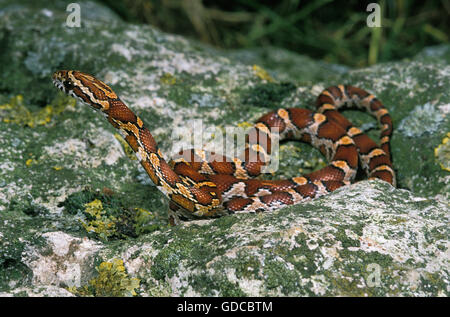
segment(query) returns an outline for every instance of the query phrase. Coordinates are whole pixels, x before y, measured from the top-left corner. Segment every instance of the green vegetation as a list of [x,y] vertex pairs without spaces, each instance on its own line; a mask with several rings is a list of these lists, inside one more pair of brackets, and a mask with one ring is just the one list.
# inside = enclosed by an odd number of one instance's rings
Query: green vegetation
[[368,28],[366,22],[371,11],[367,11],[368,1],[353,0],[349,1],[323,0],[308,1],[292,0],[271,1],[265,0],[194,0],[188,1],[166,0],[101,0],[127,21],[152,24],[164,31],[189,36],[221,48],[245,48],[267,46],[281,47],[325,61],[359,67],[392,60],[413,56],[426,46],[449,43],[450,2],[445,0],[422,1],[418,0],[389,0],[371,1],[379,4],[381,9],[381,28]]

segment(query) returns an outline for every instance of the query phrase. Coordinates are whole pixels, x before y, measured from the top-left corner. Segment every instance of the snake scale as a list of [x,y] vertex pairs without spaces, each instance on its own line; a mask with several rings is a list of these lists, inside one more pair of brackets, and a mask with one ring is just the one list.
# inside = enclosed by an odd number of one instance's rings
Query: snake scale
[[[108,121],[120,131],[137,156],[141,164],[155,185],[170,201],[170,222],[175,225],[181,220],[219,216],[232,213],[272,211],[329,193],[354,181],[359,163],[369,179],[378,178],[395,186],[395,175],[391,161],[390,147],[389,143],[392,132],[392,120],[387,110],[375,96],[362,89],[347,85],[332,86],[324,90],[318,97],[316,102],[317,112],[299,108],[282,108],[266,114],[259,119],[249,133],[252,137],[248,137],[243,158],[230,158],[211,152],[195,149],[182,151],[177,159],[167,162],[149,130],[141,119],[132,112],[108,85],[86,73],[70,70],[62,70],[54,73],[52,77],[55,86],[67,94],[104,113]],[[278,137],[280,141],[284,139],[293,139],[308,143],[317,148],[328,160],[330,165],[306,175],[280,180],[265,180],[255,179],[267,164],[272,150],[271,143],[272,137]],[[355,107],[365,110],[375,117],[381,127],[381,141],[379,146],[359,129],[353,126],[338,110],[342,106]],[[273,128],[277,129],[277,135],[274,135]]]

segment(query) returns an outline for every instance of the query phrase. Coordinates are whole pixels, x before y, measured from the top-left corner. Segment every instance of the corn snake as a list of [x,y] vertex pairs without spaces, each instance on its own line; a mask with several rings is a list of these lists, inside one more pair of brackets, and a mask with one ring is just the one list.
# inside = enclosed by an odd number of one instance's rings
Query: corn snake
[[[157,187],[170,201],[170,224],[177,224],[181,220],[219,216],[230,213],[272,211],[329,193],[342,186],[350,184],[355,178],[359,162],[370,179],[376,178],[386,181],[395,186],[395,175],[391,161],[389,143],[392,132],[392,121],[386,109],[376,97],[362,89],[351,86],[341,85],[329,87],[319,95],[316,102],[317,112],[299,108],[278,109],[261,117],[252,129],[253,138],[248,138],[243,159],[231,158],[201,150],[189,150],[180,152],[179,157],[167,163],[152,135],[142,120],[131,111],[108,85],[88,74],[76,71],[61,70],[54,73],[52,77],[55,86],[64,92],[103,112],[110,123],[121,132],[135,153],[150,178]],[[327,157],[329,165],[317,171],[305,175],[282,180],[265,180],[255,179],[270,159],[271,149],[271,141],[274,136],[282,139],[294,139],[311,144]],[[358,107],[364,109],[377,118],[378,122],[381,126],[381,145],[379,146],[358,128],[354,127],[337,109],[343,106]],[[270,128],[277,128],[277,135],[273,135]],[[262,139],[268,140],[265,145],[260,144]]]

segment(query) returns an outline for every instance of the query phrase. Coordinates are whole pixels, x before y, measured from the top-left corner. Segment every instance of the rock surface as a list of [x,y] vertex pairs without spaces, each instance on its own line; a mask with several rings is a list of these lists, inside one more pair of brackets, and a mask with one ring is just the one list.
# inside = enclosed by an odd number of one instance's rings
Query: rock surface
[[[80,28],[66,27],[66,3],[50,4],[44,1],[0,1],[0,166],[0,296],[63,296],[104,294],[108,287],[127,295],[154,296],[343,296],[448,296],[450,292],[449,273],[449,179],[450,143],[447,135],[450,131],[450,46],[428,48],[412,59],[354,70],[338,65],[331,65],[276,48],[223,52],[146,26],[127,24],[106,8],[92,2],[78,1],[82,10]],[[224,131],[227,126],[246,126],[263,114],[278,107],[313,107],[315,96],[328,86],[343,82],[364,88],[375,94],[389,109],[395,125],[392,153],[398,179],[398,190],[380,181],[362,181],[321,198],[271,213],[226,216],[218,219],[193,221],[170,229],[167,224],[167,202],[150,182],[136,160],[131,160],[122,139],[102,116],[62,95],[52,86],[50,75],[57,69],[76,69],[94,74],[112,86],[125,102],[144,119],[167,156],[174,152],[173,142],[177,128],[192,134],[194,119]],[[290,142],[280,147],[280,167],[276,177],[292,176],[322,166],[324,162],[320,154],[306,145]],[[378,134],[374,120],[364,113],[345,110],[345,115],[377,140]],[[101,281],[109,272],[120,272],[119,289]],[[204,140],[205,148],[215,145],[214,135]]]

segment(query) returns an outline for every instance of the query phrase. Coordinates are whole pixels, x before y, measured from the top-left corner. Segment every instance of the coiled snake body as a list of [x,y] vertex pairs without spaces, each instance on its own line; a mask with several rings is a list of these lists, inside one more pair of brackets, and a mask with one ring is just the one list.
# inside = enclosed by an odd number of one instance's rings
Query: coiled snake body
[[[62,91],[103,112],[110,123],[122,133],[153,182],[170,199],[171,223],[176,224],[180,219],[217,216],[230,213],[270,211],[329,193],[342,186],[349,184],[354,180],[359,162],[369,178],[376,178],[386,181],[395,186],[395,174],[391,163],[389,142],[392,131],[392,121],[385,107],[371,94],[359,88],[343,85],[329,87],[322,92],[316,100],[317,112],[299,108],[279,109],[261,117],[250,132],[243,159],[230,158],[200,150],[189,150],[181,152],[179,158],[167,163],[150,132],[139,117],[134,114],[120,99],[109,86],[92,76],[82,72],[61,70],[53,73],[53,83]],[[282,139],[295,139],[309,143],[320,150],[329,159],[329,165],[317,171],[305,175],[283,180],[265,180],[255,179],[270,159],[272,137]],[[381,145],[379,146],[359,129],[355,127],[336,110],[343,106],[354,106],[364,109],[377,118],[381,128]],[[272,128],[277,128],[277,136]],[[263,139],[268,141],[262,144]]]

